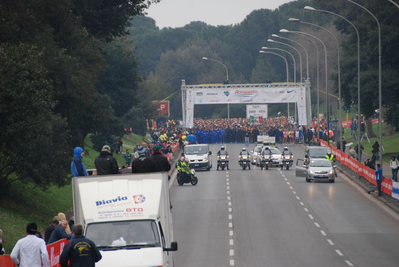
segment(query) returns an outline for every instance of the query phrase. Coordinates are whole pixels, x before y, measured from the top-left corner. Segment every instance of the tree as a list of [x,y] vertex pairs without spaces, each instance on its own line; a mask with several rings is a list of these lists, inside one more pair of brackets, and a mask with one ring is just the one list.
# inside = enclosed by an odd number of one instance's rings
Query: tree
[[21,44],[17,46],[7,45],[0,45],[0,96],[0,101],[2,105],[0,112],[0,123],[3,129],[0,133],[0,191],[6,192],[9,185],[16,180],[24,181],[32,181],[43,188],[47,188],[51,184],[63,185],[67,183],[67,175],[70,171],[68,154],[70,137],[66,121],[53,111],[56,103],[51,81],[47,77],[47,72],[43,62],[43,52],[33,46]]

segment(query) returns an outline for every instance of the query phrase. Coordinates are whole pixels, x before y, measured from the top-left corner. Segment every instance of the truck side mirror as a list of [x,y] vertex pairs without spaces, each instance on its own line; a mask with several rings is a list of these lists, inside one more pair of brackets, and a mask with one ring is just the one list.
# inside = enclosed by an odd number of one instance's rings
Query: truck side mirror
[[177,242],[171,242],[171,247],[169,248],[164,248],[164,251],[176,251],[178,250],[178,246]]

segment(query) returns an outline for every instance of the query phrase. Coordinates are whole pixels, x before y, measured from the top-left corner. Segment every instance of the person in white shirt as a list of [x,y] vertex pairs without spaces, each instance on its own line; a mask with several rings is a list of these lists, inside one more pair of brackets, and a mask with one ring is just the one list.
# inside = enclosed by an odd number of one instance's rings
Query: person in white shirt
[[390,163],[390,165],[392,172],[392,180],[396,181],[397,183],[397,176],[398,172],[399,164],[398,160],[394,157],[396,156],[392,156]]
[[44,240],[36,236],[37,231],[37,227],[36,223],[29,223],[26,228],[27,236],[21,239],[17,242],[10,255],[13,262],[21,267],[49,267],[49,258],[48,254]]

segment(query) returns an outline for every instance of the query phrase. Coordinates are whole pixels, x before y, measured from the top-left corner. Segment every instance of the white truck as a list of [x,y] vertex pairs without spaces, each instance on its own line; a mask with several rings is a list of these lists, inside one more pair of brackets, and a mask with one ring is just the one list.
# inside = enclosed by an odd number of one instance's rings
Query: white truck
[[95,265],[99,267],[150,267],[157,266],[174,267],[173,251],[177,251],[177,243],[173,241],[173,226],[170,206],[168,180],[168,173],[158,173],[130,174],[73,177],[72,183],[75,223],[84,225],[86,237],[92,240],[98,246],[103,258]]

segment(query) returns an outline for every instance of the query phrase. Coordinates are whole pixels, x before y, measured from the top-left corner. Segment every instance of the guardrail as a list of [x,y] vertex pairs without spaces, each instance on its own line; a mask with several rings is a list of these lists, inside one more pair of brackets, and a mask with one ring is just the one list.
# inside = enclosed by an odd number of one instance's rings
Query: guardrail
[[[350,156],[348,154],[344,153],[330,145],[326,145],[328,143],[322,140],[318,140],[322,146],[329,146],[332,151],[338,161],[344,166],[350,168],[353,172],[357,173],[361,177],[363,177],[372,184],[376,185],[375,175],[375,171],[366,166]],[[381,187],[382,191],[388,195],[396,199],[399,199],[399,183],[395,182],[388,178],[383,176]]]

